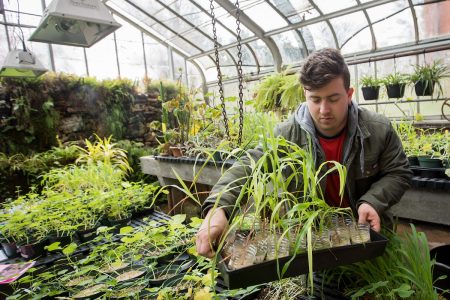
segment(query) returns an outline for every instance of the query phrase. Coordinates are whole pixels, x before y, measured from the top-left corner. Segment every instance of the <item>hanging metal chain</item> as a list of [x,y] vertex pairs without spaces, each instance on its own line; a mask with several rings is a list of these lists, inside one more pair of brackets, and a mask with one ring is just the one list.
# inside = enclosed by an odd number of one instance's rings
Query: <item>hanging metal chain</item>
[[222,110],[223,119],[225,128],[226,135],[228,140],[230,140],[230,136],[228,124],[228,120],[227,116],[225,103],[223,86],[222,79],[222,75],[220,67],[219,55],[218,50],[218,46],[216,28],[216,20],[214,10],[213,0],[210,0],[210,8],[212,20],[213,35],[215,55],[215,62],[217,70],[217,75],[219,88],[219,92]]
[[244,120],[243,101],[243,82],[242,59],[242,54],[241,50],[242,50],[241,40],[240,17],[240,13],[239,2],[238,0],[235,2],[236,12],[236,23],[237,27],[236,31],[237,35],[237,46],[238,54],[237,52],[238,60],[238,70],[239,92],[239,102],[238,100],[239,108],[239,126],[238,141],[238,145],[241,145],[242,141],[243,124]]

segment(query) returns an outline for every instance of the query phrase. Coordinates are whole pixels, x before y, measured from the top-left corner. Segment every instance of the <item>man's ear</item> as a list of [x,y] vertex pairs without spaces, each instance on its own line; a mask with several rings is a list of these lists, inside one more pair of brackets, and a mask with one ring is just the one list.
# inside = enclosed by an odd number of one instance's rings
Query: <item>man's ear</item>
[[352,87],[350,87],[347,92],[348,100],[349,104],[351,102],[353,93],[354,93],[354,88]]

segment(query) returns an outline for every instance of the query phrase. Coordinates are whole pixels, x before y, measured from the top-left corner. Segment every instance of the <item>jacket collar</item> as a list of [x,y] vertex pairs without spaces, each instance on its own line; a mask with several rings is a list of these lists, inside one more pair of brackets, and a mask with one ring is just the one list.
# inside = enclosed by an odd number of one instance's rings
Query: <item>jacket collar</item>
[[[348,116],[348,125],[352,124],[348,128],[348,141],[354,141],[357,136],[359,136],[360,146],[361,148],[359,160],[360,159],[361,170],[363,173],[364,167],[364,140],[370,136],[370,132],[364,123],[361,119],[359,114],[361,110],[353,99],[349,107]],[[308,108],[305,102],[296,110],[294,117],[296,121],[301,127],[304,130],[309,133],[309,135],[313,137],[313,148],[315,153],[317,153],[318,142],[316,136],[316,131],[315,126]],[[346,144],[346,149],[344,149],[344,159],[348,156],[351,150],[352,142]],[[316,159],[316,154],[314,156]]]

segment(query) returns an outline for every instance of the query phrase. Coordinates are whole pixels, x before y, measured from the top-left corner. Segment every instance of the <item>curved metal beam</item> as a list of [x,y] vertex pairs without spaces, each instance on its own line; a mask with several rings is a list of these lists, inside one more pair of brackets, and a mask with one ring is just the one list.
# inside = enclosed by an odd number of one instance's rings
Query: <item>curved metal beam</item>
[[[262,28],[258,25],[242,11],[240,13],[240,20],[242,24],[246,26],[249,30],[253,32],[257,38],[261,39],[267,46],[271,52],[274,62],[276,71],[281,71],[282,59],[280,52],[276,44],[271,37],[266,37],[264,32]],[[228,0],[215,0],[220,6],[233,16],[236,17],[236,9],[233,3]]]
[[[367,20],[372,39],[372,50],[373,52],[376,48],[377,50],[377,43],[372,23],[366,9],[363,9],[363,12]],[[356,0],[359,6],[361,4],[360,0]]]
[[419,32],[417,18],[416,12],[414,7],[414,3],[413,5],[412,0],[408,0],[409,5],[411,10],[411,15],[412,13],[414,27],[415,35],[415,40],[417,44],[419,41]]
[[[269,37],[286,31],[308,26],[309,25],[321,22],[326,21],[326,19],[330,19],[342,16],[373,7],[379,6],[388,3],[392,2],[392,0],[374,0],[360,5],[356,5],[351,7],[310,19],[297,23],[266,32],[263,37]],[[214,52],[214,50],[210,50],[202,54],[190,56],[189,59],[194,59]],[[258,36],[254,36],[242,40],[242,43],[247,43],[253,41],[258,40]],[[220,48],[219,50],[222,50],[236,46],[236,43],[231,43]]]
[[[289,24],[293,24],[289,19],[284,13],[280,11],[280,9],[270,1],[268,1],[268,3],[277,14],[281,17]],[[303,46],[302,51],[302,53],[305,58],[308,54],[306,43],[301,32],[297,29],[295,32],[299,38]]]
[[[260,71],[260,64],[257,57],[255,52],[253,48],[247,43],[243,44],[246,46],[252,55],[255,61],[257,69],[257,73],[261,72]],[[210,18],[212,18],[211,14],[195,1],[191,1],[191,3],[204,13]],[[232,35],[235,37],[237,37],[236,33],[223,24],[220,20],[216,19],[216,23],[219,24],[227,31]]]
[[[174,45],[168,43],[164,41],[154,34],[136,23],[136,21],[131,19],[123,14],[113,7],[111,7],[108,3],[108,7],[112,12],[128,22],[133,26],[140,30],[167,48],[171,48],[171,51],[175,52],[186,60],[187,60],[188,56],[184,53]],[[202,77],[202,89],[207,91],[206,78],[203,70],[200,65],[196,61],[192,60],[190,60],[196,67],[200,72],[200,76]]]
[[[339,49],[339,43],[337,38],[336,33],[330,21],[330,18],[326,18],[325,21],[329,27],[331,31],[335,44],[336,49]],[[323,12],[320,9],[314,2],[313,0],[308,0],[311,4],[317,11],[320,15],[320,16],[324,16]]]
[[[173,14],[178,18],[185,22],[194,29],[196,30],[206,38],[214,42],[214,40],[208,35],[202,31],[200,30],[195,29],[196,27],[195,25],[185,18],[179,14],[167,5],[163,3],[159,0],[156,0],[157,3]],[[236,66],[236,69],[238,73],[238,71],[237,62],[231,54],[229,50],[227,48],[226,52],[232,59]],[[177,34],[180,36],[182,36],[183,33],[181,32]],[[219,46],[223,46],[221,45],[219,44]]]

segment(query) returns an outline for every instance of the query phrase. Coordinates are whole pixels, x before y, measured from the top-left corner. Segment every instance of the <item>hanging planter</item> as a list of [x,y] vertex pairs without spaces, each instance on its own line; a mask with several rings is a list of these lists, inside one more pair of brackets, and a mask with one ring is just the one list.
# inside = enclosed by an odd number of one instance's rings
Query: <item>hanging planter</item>
[[415,92],[417,96],[432,96],[434,91],[435,82],[433,81],[419,81],[415,83]]
[[365,100],[377,100],[379,97],[379,86],[374,87],[372,86],[368,87],[364,87],[360,88],[362,89],[363,96]]
[[435,87],[436,86],[438,93],[437,97],[439,98],[443,93],[443,88],[441,84],[442,79],[448,77],[450,74],[450,69],[444,62],[440,60],[436,60],[431,64],[419,65],[415,65],[413,74],[409,76],[409,80],[415,87],[415,92],[417,96],[429,96],[433,95]]
[[386,85],[386,89],[388,97],[389,98],[403,98],[406,85],[406,84],[394,84],[390,85]]
[[362,85],[361,89],[365,100],[377,100],[379,97],[379,93],[380,83],[381,81],[376,78],[372,76],[362,76],[360,80],[361,85]]
[[407,81],[407,75],[400,73],[396,72],[391,74],[390,74],[385,77],[380,81],[384,83],[387,92],[388,98],[402,98],[404,95],[404,93]]

